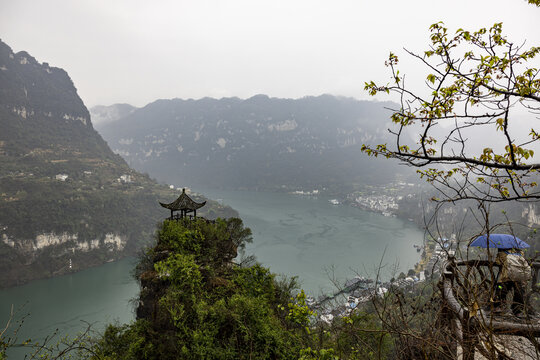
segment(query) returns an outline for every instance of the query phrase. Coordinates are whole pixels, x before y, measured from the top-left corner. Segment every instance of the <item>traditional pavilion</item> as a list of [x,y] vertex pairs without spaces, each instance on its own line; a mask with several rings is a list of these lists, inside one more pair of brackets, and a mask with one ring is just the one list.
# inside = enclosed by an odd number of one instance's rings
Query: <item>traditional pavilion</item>
[[[170,220],[177,220],[185,218],[196,218],[196,211],[205,205],[206,201],[199,203],[196,202],[187,195],[184,187],[180,196],[173,202],[168,204],[160,203],[161,206],[170,210],[171,214]],[[175,211],[179,211],[181,213],[174,214]],[[193,216],[187,215],[193,212]]]

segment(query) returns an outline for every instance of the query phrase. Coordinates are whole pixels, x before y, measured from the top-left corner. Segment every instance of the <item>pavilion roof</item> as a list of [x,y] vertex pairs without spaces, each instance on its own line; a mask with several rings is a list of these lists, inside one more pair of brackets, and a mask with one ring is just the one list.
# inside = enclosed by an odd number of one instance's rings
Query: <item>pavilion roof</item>
[[206,204],[206,201],[199,203],[196,202],[188,196],[185,192],[185,187],[181,194],[174,202],[167,204],[159,202],[161,206],[170,210],[176,211],[183,210],[193,211],[198,209],[202,207]]

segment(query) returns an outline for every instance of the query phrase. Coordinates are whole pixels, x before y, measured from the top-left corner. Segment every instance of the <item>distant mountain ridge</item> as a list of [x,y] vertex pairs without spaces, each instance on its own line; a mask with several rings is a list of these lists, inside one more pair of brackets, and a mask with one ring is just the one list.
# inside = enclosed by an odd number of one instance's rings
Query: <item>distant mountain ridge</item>
[[396,104],[368,101],[326,95],[296,99],[271,98],[265,95],[257,95],[245,100],[234,98],[188,100],[176,99],[155,101],[115,121],[98,125],[98,129],[114,151],[122,156],[136,169],[147,172],[161,180],[172,183],[181,182],[216,187],[262,189],[292,189],[316,187],[336,187],[358,183],[393,182],[396,172],[408,171],[392,162],[382,162],[367,158],[360,150],[362,143],[379,143],[388,141],[388,112],[383,108]]
[[[68,273],[134,253],[145,243],[151,240],[156,222],[168,216],[168,211],[159,207],[158,200],[171,202],[179,193],[156,183],[147,176],[132,170],[120,156],[113,153],[93,127],[90,116],[70,78],[64,70],[40,63],[26,52],[14,53],[8,45],[0,41],[0,256],[0,287],[19,284],[32,279]],[[205,210],[211,217],[236,214],[233,210],[210,201]]]

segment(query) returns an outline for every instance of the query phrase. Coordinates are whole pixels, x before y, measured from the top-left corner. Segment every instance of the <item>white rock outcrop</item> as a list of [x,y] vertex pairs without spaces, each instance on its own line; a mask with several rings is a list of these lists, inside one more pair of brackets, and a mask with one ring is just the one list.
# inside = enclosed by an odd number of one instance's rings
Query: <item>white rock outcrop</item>
[[44,233],[37,235],[35,239],[16,241],[5,234],[2,234],[2,242],[10,247],[29,252],[35,252],[50,247],[70,243],[73,245],[68,249],[73,252],[78,251],[86,252],[102,248],[105,248],[109,251],[122,251],[125,247],[127,243],[127,237],[122,235],[112,233],[108,233],[101,239],[98,238],[87,241],[79,241],[78,234],[72,234],[64,233],[60,234],[52,233]]
[[280,122],[276,124],[272,124],[268,125],[268,130],[273,131],[291,131],[297,128],[298,126],[297,122],[293,119],[294,120],[286,120],[282,122]]
[[125,248],[127,241],[126,237],[111,233],[107,233],[105,236],[104,243],[106,245],[110,245],[109,250],[112,251],[116,249],[116,250],[121,251]]
[[6,234],[3,234],[2,237],[2,241],[7,245],[11,247],[14,247],[15,245],[15,243],[12,238],[11,240]]
[[226,146],[227,142],[224,138],[220,137],[222,138],[219,138],[216,142],[222,149]]
[[63,119],[67,120],[80,121],[85,125],[87,125],[87,120],[85,117],[77,116],[66,114],[64,114],[63,117]]
[[527,219],[528,225],[532,226],[536,224],[540,224],[540,214],[536,213],[536,208],[533,203],[528,203],[528,208],[524,208],[522,212],[522,217]]
[[34,250],[40,250],[46,247],[52,246],[59,245],[72,241],[76,242],[78,238],[77,234],[71,234],[65,233],[61,234],[49,233],[45,233],[36,236],[34,243]]

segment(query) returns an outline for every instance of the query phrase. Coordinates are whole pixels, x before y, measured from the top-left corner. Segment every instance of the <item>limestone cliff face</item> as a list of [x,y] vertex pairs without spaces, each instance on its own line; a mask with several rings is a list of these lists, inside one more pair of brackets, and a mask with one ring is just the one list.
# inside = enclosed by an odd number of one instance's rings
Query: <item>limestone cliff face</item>
[[14,53],[8,45],[0,41],[0,118],[0,140],[3,148],[11,154],[23,155],[31,151],[63,147],[64,151],[70,153],[75,152],[110,158],[114,156],[104,141],[94,129],[90,120],[90,115],[79,96],[71,79],[63,69],[52,67],[45,63],[41,63],[24,51]]
[[[68,74],[63,70],[38,61],[26,52],[14,53],[8,45],[0,41],[0,255],[0,287],[18,284],[37,278],[52,276],[82,269],[133,254],[146,242],[151,240],[156,223],[169,214],[163,212],[157,201],[174,199],[178,194],[130,168],[120,156],[115,155],[93,127],[89,113]],[[207,208],[222,217],[225,207],[210,204]]]
[[127,237],[121,234],[108,233],[99,238],[88,240],[84,240],[80,241],[77,234],[61,233],[63,234],[47,233],[42,233],[31,239],[13,239],[2,233],[2,242],[15,250],[32,255],[39,251],[63,245],[67,245],[65,249],[69,252],[81,251],[86,252],[93,250],[104,249],[111,252],[124,250],[127,242]]
[[[108,210],[107,198],[113,197],[121,206],[129,202],[130,197],[125,185],[119,187],[117,179],[123,175],[130,176],[139,186],[148,181],[131,170],[121,158],[114,155],[92,125],[89,112],[82,102],[72,81],[64,70],[41,63],[25,51],[14,53],[8,45],[0,41],[0,252],[4,255],[0,267],[0,287],[21,283],[36,278],[50,276],[81,269],[123,256],[133,250],[133,243],[137,236],[128,230],[123,216],[112,224],[107,224],[107,218],[113,217],[113,212]],[[149,220],[154,223],[156,218],[149,213]],[[141,232],[144,227],[133,228]]]
[[536,204],[532,203],[527,203],[528,206],[524,206],[522,213],[522,218],[526,219],[527,221],[528,226],[532,226],[540,224],[540,213],[537,208]]

